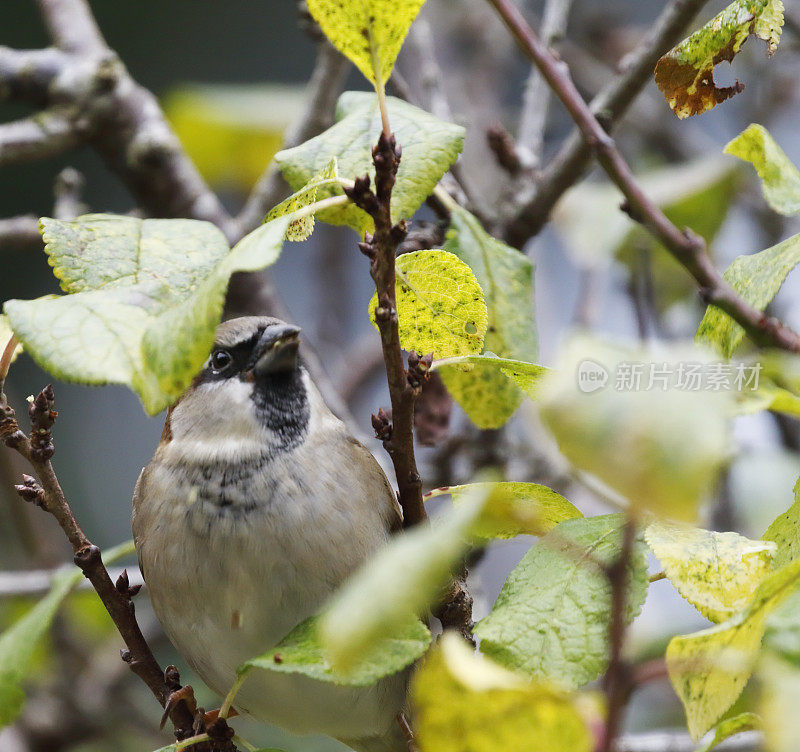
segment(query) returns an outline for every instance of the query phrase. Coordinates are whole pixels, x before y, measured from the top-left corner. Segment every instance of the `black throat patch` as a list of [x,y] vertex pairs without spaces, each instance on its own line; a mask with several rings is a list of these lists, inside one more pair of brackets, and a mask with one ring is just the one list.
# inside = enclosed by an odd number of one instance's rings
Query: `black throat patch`
[[256,413],[261,423],[279,438],[279,451],[287,451],[301,444],[307,435],[310,415],[310,407],[301,367],[291,372],[266,376],[255,380],[252,397],[256,407]]

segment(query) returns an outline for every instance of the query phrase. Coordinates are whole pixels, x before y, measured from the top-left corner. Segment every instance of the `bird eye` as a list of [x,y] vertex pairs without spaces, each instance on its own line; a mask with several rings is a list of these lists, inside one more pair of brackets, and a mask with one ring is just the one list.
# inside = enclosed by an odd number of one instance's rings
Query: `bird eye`
[[223,350],[218,350],[213,352],[211,358],[211,364],[212,370],[218,373],[229,367],[233,361],[231,354],[227,351]]

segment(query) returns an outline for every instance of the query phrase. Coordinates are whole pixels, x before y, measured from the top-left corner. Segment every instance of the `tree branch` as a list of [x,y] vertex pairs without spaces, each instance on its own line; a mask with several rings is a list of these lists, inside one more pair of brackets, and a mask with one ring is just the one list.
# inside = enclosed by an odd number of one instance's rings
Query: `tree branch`
[[16,248],[22,246],[36,246],[41,247],[42,241],[38,225],[38,218],[33,215],[22,215],[14,217],[0,219],[0,250],[7,248]]
[[[61,567],[53,569],[20,570],[0,572],[0,598],[16,596],[36,596],[45,594],[50,590],[57,575],[62,571]],[[110,578],[115,581],[126,571],[131,587],[140,586],[144,584],[139,568],[135,567],[116,567],[108,570]],[[88,587],[92,584],[87,582],[80,587]]]
[[212,221],[232,240],[236,239],[231,218],[184,152],[153,95],[134,81],[120,60],[104,41],[84,0],[38,0],[43,19],[59,49],[33,52],[0,48],[0,88],[5,96],[40,106],[60,105],[72,109],[82,131],[113,171],[120,175],[141,207],[149,214],[156,216],[179,216]]
[[[307,87],[306,109],[284,138],[283,148],[291,148],[319,134],[331,124],[336,103],[343,86],[349,66],[348,61],[326,40],[319,44],[315,67]],[[259,225],[268,211],[285,196],[286,185],[276,164],[272,162],[256,185],[242,210],[236,219],[237,233],[243,235]]]
[[403,511],[404,527],[408,528],[426,520],[427,516],[422,499],[422,481],[416,466],[413,430],[414,404],[429,365],[429,360],[421,359],[412,352],[409,357],[409,370],[405,368],[400,340],[396,303],[395,276],[395,255],[399,244],[406,235],[406,223],[393,224],[390,211],[391,194],[400,160],[400,149],[393,136],[387,137],[382,133],[372,154],[375,167],[375,192],[371,191],[369,175],[356,179],[354,187],[345,189],[346,195],[373,218],[375,229],[374,235],[365,234],[365,241],[358,246],[370,261],[370,273],[375,284],[378,300],[375,316],[380,335],[392,408],[391,417],[381,410],[373,419],[373,426],[393,461],[399,492],[399,501]]
[[[538,69],[533,66],[524,90],[522,110],[516,140],[516,151],[526,168],[536,168],[541,161],[543,143],[549,104],[549,88]],[[566,31],[568,18],[573,0],[547,0],[542,20],[541,33],[543,42],[548,48],[562,39]]]
[[103,52],[106,46],[102,36],[89,7],[85,0],[37,0],[37,4],[48,32],[57,46],[69,52],[94,54]]
[[629,514],[626,518],[622,536],[622,542],[618,558],[605,570],[611,592],[611,619],[609,629],[609,663],[603,682],[603,687],[606,697],[606,722],[603,736],[598,752],[612,752],[622,724],[624,710],[630,696],[631,688],[631,679],[630,668],[625,659],[623,653],[627,628],[626,618],[629,569],[637,532],[635,519]]
[[[2,387],[7,367],[4,360],[0,369],[0,440],[23,457],[39,477],[39,483],[32,476],[23,476],[23,483],[16,488],[22,498],[39,506],[54,517],[72,546],[75,562],[93,586],[127,646],[122,655],[133,671],[145,682],[161,705],[165,706],[173,690],[155,659],[137,623],[132,598],[133,594],[127,577],[118,579],[115,586],[101,560],[100,550],[87,538],[74,516],[51,463],[54,451],[51,429],[56,417],[52,387],[48,386],[34,399],[30,406],[31,430],[30,438],[19,428],[14,411],[7,403]],[[169,716],[175,726],[177,738],[181,739],[193,735],[194,712],[183,702],[178,702],[169,707]]]
[[[664,10],[654,24],[652,30],[620,64],[620,74],[592,100],[591,111],[602,119],[605,128],[609,129],[626,111],[631,103],[649,80],[657,60],[680,40],[685,27],[708,0],[673,0]],[[562,194],[579,179],[591,162],[592,148],[586,143],[580,130],[576,128],[542,174],[506,208],[503,224],[505,240],[520,249],[529,238],[538,233],[547,221],[551,210]]]
[[638,184],[612,138],[608,135],[583,99],[571,80],[567,66],[553,56],[541,42],[510,0],[488,0],[496,9],[520,48],[538,67],[577,125],[585,142],[595,154],[600,165],[626,198],[624,208],[632,218],[642,224],[697,281],[703,300],[718,307],[739,323],[757,344],[772,346],[794,352],[800,352],[800,336],[777,320],[752,307],[725,281],[707,253],[703,239],[688,229],[679,230],[647,196]]
[[67,111],[54,107],[29,117],[0,125],[0,167],[20,162],[51,157],[76,146],[82,139],[73,119]]

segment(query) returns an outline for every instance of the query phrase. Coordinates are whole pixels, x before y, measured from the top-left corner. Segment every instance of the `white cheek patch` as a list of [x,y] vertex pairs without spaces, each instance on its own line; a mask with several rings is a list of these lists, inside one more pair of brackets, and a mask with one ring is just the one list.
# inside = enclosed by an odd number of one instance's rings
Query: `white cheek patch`
[[166,447],[167,455],[193,461],[225,460],[262,454],[267,447],[279,445],[278,438],[258,421],[252,396],[253,384],[237,379],[225,380],[201,384],[177,405],[171,417],[172,440]]

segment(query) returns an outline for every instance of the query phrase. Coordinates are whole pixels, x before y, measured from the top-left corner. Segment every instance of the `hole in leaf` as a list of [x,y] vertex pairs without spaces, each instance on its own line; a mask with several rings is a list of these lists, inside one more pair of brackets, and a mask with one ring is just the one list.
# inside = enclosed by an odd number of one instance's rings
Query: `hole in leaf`
[[466,323],[464,329],[467,334],[477,334],[477,327],[475,323],[470,321]]

